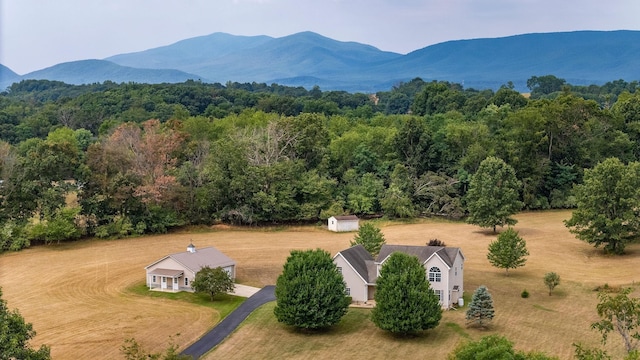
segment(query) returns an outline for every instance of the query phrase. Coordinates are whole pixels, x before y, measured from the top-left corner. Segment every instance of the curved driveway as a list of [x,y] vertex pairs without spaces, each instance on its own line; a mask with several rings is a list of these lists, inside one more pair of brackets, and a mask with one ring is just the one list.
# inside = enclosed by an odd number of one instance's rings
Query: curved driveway
[[245,320],[248,315],[260,306],[268,302],[275,300],[275,286],[271,285],[265,287],[250,297],[212,329],[201,338],[184,350],[181,355],[189,355],[196,359],[205,354],[221,342],[239,326],[241,322]]

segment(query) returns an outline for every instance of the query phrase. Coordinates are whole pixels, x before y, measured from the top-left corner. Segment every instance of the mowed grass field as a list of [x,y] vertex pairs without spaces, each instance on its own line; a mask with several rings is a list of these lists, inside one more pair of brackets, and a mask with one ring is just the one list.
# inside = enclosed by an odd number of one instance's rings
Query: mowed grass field
[[[597,287],[606,284],[610,286],[628,286],[640,282],[640,244],[629,245],[627,256],[603,256],[602,251],[574,238],[561,222],[571,216],[569,211],[519,213],[516,228],[527,242],[530,255],[525,267],[511,271],[509,276],[489,264],[486,258],[487,246],[497,236],[475,226],[452,222],[428,220],[413,224],[380,224],[389,244],[423,245],[431,238],[443,240],[447,245],[460,247],[465,255],[465,292],[469,297],[478,285],[486,285],[494,297],[496,316],[491,330],[465,328],[464,310],[446,311],[438,327],[414,338],[397,339],[378,329],[369,321],[369,309],[353,309],[335,329],[317,334],[298,333],[276,323],[272,314],[273,303],[258,310],[229,338],[205,358],[252,359],[278,358],[297,359],[322,359],[351,358],[358,355],[376,359],[399,358],[424,358],[443,359],[459,341],[495,333],[506,335],[518,349],[543,351],[567,360],[573,355],[572,342],[580,342],[599,347],[600,336],[589,327],[596,319]],[[217,227],[213,230],[118,240],[93,240],[56,246],[46,246],[0,255],[0,285],[10,308],[18,308],[27,321],[32,322],[38,334],[32,343],[51,345],[53,359],[122,359],[119,350],[125,338],[133,337],[150,350],[160,351],[166,347],[169,336],[180,333],[177,342],[183,349],[219,321],[220,314],[209,307],[195,305],[181,301],[144,296],[129,290],[145,281],[144,266],[170,253],[184,251],[191,241],[198,247],[215,246],[238,262],[237,282],[255,286],[274,284],[291,249],[323,248],[333,254],[348,247],[355,233],[334,234],[319,227],[303,227],[272,229],[237,229]],[[550,271],[558,272],[562,282],[550,297],[542,281],[543,274]],[[617,335],[612,333],[607,348],[614,357],[621,357],[623,346]],[[524,300],[519,293],[526,288],[531,296]]]

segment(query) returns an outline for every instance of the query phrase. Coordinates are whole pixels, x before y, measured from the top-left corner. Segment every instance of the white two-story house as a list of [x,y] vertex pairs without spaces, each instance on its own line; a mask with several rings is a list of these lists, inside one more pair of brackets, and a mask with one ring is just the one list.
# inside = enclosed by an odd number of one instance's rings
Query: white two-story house
[[449,308],[458,302],[463,295],[463,289],[464,257],[460,249],[456,247],[424,246],[392,245],[383,245],[376,260],[359,244],[348,249],[341,251],[334,256],[333,261],[341,272],[347,288],[347,292],[354,302],[366,302],[374,298],[376,283],[381,268],[393,252],[402,252],[417,257],[425,270],[425,275],[430,283],[431,288],[439,297],[442,308]]

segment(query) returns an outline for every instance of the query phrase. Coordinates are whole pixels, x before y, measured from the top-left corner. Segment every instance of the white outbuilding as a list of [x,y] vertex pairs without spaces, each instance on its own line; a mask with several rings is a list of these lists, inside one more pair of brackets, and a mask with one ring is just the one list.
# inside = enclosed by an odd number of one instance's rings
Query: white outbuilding
[[235,279],[236,262],[213,247],[208,247],[196,250],[196,248],[193,244],[189,244],[187,251],[168,255],[156,261],[145,267],[147,280],[147,286],[151,289],[174,292],[181,291],[193,291],[191,285],[198,271],[206,266],[213,268],[220,267],[228,273],[231,279]]
[[359,231],[359,218],[354,215],[348,215],[346,216],[333,216],[328,219],[328,230],[336,232],[342,232]]

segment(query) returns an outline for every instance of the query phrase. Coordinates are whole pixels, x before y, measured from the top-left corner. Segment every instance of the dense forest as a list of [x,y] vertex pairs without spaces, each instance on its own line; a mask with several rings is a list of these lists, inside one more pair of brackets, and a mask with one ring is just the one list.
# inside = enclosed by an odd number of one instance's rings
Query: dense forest
[[572,186],[581,182],[583,171],[612,156],[625,162],[640,160],[640,95],[637,82],[613,81],[600,86],[574,86],[552,75],[529,78],[530,94],[522,95],[507,83],[497,91],[466,89],[459,84],[415,79],[384,92],[367,94],[252,83],[207,84],[193,81],[177,84],[102,83],[87,85],[70,85],[53,81],[26,80],[12,85],[0,95],[0,251],[21,249],[32,243],[56,242],[88,236],[111,237],[163,232],[178,226],[224,222],[238,224],[316,222],[335,214],[382,215],[392,218],[424,216],[465,217],[465,196],[470,179],[486,156],[499,157],[512,167],[521,183],[520,196],[525,209],[573,208]]

